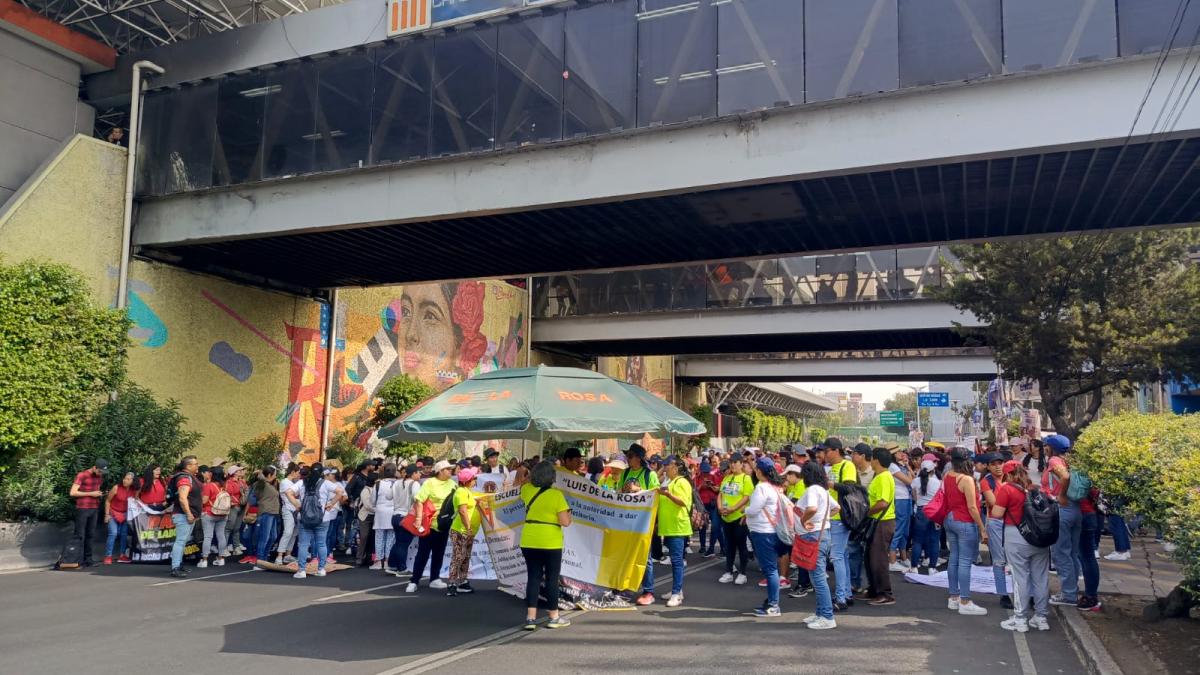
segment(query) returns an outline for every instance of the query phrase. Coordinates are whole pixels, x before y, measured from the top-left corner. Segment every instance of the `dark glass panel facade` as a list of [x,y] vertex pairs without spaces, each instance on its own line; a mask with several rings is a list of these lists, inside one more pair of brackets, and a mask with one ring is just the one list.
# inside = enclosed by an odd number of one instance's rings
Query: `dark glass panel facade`
[[263,178],[271,178],[308,173],[313,170],[315,117],[317,80],[316,64],[311,62],[293,64],[267,71],[263,136]]
[[716,11],[710,0],[640,0],[638,19],[638,126],[647,126],[706,118],[716,115],[716,80],[717,30]]
[[1200,7],[1193,3],[1188,4],[1186,11],[1181,13],[1184,7],[1180,0],[1117,0],[1120,55],[1127,56],[1161,51],[1169,45],[1173,48],[1191,46],[1200,36]]
[[898,34],[898,9],[896,0],[807,0],[805,22],[806,70],[806,100],[812,102],[899,89]]
[[804,103],[804,3],[793,0],[731,0],[718,5],[718,65],[717,72],[718,114],[722,115],[774,107]]
[[214,147],[212,169],[212,186],[232,185],[257,180],[262,176],[262,129],[267,98],[272,88],[265,73],[251,73],[242,75],[234,75],[221,79],[218,83],[218,95],[216,115],[216,137]]
[[434,42],[430,40],[414,40],[379,50],[376,56],[375,81],[371,120],[372,161],[377,163],[402,161],[429,157],[432,72]]
[[1051,2],[1036,0],[1004,0],[1004,37],[1006,69],[1010,72],[1042,69],[1069,65],[1074,63],[1112,58],[1117,55],[1116,7],[1113,0],[1058,0]]
[[138,191],[143,194],[163,194],[203,189],[211,186],[217,98],[217,83],[210,82],[202,84],[148,94],[143,101],[141,139],[139,146]]
[[566,53],[564,120],[564,137],[608,133],[634,127],[636,123],[637,23],[635,18],[636,0],[617,0],[574,9],[566,13],[565,23]]
[[439,37],[434,42],[434,68],[431,134],[431,156],[483,151],[493,149],[495,132],[496,52],[497,28],[489,27]]
[[314,133],[310,138],[315,150],[314,169],[320,171],[333,170],[363,166],[370,162],[371,108],[373,89],[374,61],[372,52],[365,52],[317,61],[317,107]]
[[498,78],[497,147],[509,147],[527,143],[546,142],[562,139],[563,85],[564,13],[559,12],[517,22],[511,21],[500,25],[498,38],[499,58]]
[[899,5],[899,52],[901,86],[905,87],[982,78],[1002,72],[1002,0],[903,0]]

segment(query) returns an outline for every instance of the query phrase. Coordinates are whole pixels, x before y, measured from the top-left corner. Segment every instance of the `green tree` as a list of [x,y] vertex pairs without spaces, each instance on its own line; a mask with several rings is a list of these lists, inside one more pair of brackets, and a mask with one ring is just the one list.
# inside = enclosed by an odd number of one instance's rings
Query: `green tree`
[[21,449],[42,446],[55,437],[73,434],[88,418],[105,393],[114,390],[123,381],[130,323],[124,312],[96,307],[86,282],[78,273],[63,265],[28,261],[9,266],[0,263],[0,468]]
[[[1102,405],[1104,388],[1114,386],[1127,395],[1138,383],[1200,375],[1200,359],[1193,348],[1200,340],[1196,307],[1200,305],[1200,267],[1186,263],[1187,250],[1198,241],[1195,230],[1159,230],[1074,236],[1052,240],[1024,240],[954,247],[954,252],[970,272],[937,293],[943,300],[972,313],[987,327],[979,329],[957,328],[966,336],[983,339],[990,346],[1007,379],[1036,379],[1045,408],[1057,431],[1073,438],[1097,417]],[[1078,396],[1088,400],[1076,415],[1069,403]]]
[[[379,389],[376,394],[378,404],[371,422],[372,427],[381,427],[402,415],[436,394],[436,390],[411,375],[404,374],[387,381]],[[389,454],[401,457],[416,457],[429,452],[430,443],[389,442]]]
[[691,413],[692,417],[704,424],[706,430],[704,434],[699,435],[692,438],[701,449],[708,448],[711,442],[711,435],[715,427],[714,420],[714,412],[712,406],[703,403],[692,408]]
[[67,520],[71,513],[69,490],[74,476],[101,458],[108,460],[111,472],[104,482],[107,489],[127,471],[140,474],[148,464],[157,463],[168,473],[182,456],[192,451],[201,439],[201,434],[186,430],[186,419],[179,411],[179,404],[171,399],[160,405],[147,389],[127,384],[122,386],[115,398],[102,406],[76,437],[68,441],[53,443],[25,453],[14,470],[0,486],[0,509],[8,516],[27,516],[47,520]]
[[[915,421],[917,416],[917,393],[910,391],[900,392],[885,400],[883,410],[901,410],[905,412],[906,421],[910,420]],[[932,419],[927,408],[921,415],[921,429],[925,435],[926,440],[930,440],[932,436]]]
[[282,453],[285,446],[283,438],[280,434],[272,432],[258,436],[237,447],[229,449],[228,456],[230,462],[237,463],[246,468],[250,474],[269,465],[273,465]]
[[808,438],[813,445],[821,444],[827,437],[827,430],[820,428],[810,428]]

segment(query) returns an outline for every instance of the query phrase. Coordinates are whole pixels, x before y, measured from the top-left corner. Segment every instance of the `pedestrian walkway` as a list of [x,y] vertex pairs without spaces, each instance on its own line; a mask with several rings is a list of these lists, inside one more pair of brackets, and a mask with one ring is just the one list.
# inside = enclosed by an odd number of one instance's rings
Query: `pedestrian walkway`
[[1113,551],[1111,539],[1106,538],[1102,541],[1100,551],[1100,592],[1102,596],[1114,594],[1151,597],[1165,597],[1182,579],[1179,569],[1169,553],[1164,550],[1162,542],[1150,537],[1137,537],[1132,540],[1131,558],[1126,561],[1112,561],[1102,558]]

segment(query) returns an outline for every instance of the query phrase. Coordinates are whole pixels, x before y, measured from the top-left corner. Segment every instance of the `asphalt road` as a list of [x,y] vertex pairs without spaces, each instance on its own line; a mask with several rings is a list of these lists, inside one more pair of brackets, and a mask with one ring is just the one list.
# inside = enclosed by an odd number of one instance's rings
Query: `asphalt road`
[[[757,620],[750,612],[766,595],[758,586],[718,585],[718,562],[690,555],[683,607],[669,609],[661,604],[635,611],[575,612],[567,630],[519,631],[523,603],[481,582],[475,595],[450,598],[424,587],[418,595],[404,595],[401,580],[359,568],[298,581],[287,575],[232,565],[193,571],[187,581],[172,580],[161,566],[117,565],[72,572],[37,571],[0,576],[0,673],[122,673],[148,671],[228,675],[232,672],[306,674],[398,675],[412,673],[559,673],[652,670],[658,673],[989,673],[1085,673],[1053,615],[1051,631],[1013,635],[997,625],[1006,616],[994,596],[983,596],[981,603],[992,611],[987,617],[962,617],[945,610],[945,590],[909,584],[894,575],[898,605],[887,608],[854,607],[832,631],[808,631],[800,621],[813,610],[813,598],[783,599],[783,617]],[[658,566],[657,581],[669,587],[670,567]]]

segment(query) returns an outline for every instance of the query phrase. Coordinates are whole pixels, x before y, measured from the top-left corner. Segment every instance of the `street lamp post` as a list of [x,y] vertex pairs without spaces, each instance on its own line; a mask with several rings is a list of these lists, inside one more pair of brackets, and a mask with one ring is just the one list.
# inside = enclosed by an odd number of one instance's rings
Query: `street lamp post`
[[921,421],[919,399],[919,393],[928,387],[928,384],[920,387],[915,387],[911,385],[901,385],[901,386],[912,390],[917,397],[915,401],[916,414],[917,430],[921,432]]

